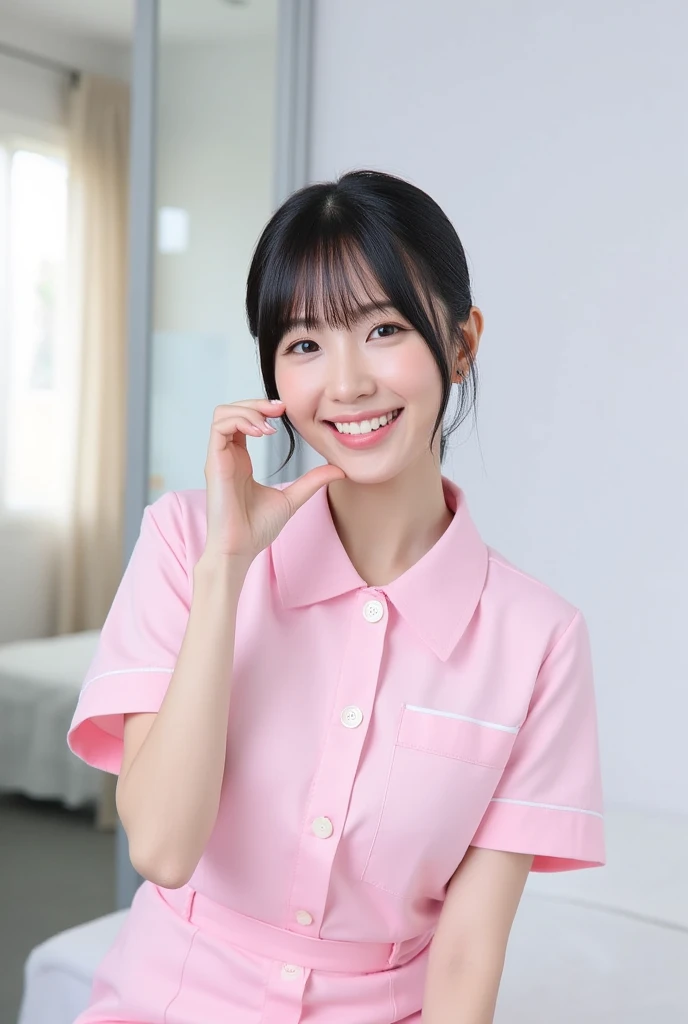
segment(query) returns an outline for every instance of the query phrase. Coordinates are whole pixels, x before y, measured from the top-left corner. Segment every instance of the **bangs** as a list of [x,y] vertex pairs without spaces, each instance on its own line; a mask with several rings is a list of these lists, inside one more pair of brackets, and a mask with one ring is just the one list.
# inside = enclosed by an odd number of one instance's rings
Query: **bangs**
[[258,309],[257,335],[273,349],[288,331],[296,327],[313,331],[323,324],[333,328],[351,330],[373,310],[392,306],[426,336],[429,326],[428,313],[436,330],[441,327],[435,316],[433,296],[418,286],[421,280],[427,280],[427,272],[418,273],[409,256],[403,253],[394,234],[384,237],[380,231],[361,231],[356,239],[349,230],[325,220],[313,226],[308,238],[300,230],[298,237],[271,254],[271,265],[264,274]]
[[303,254],[299,266],[294,268],[294,280],[290,301],[281,307],[277,317],[280,333],[285,333],[294,322],[302,323],[309,331],[322,324],[335,328],[351,330],[360,320],[364,311],[372,307],[382,308],[390,304],[391,296],[386,294],[383,284],[377,279],[358,247],[348,238],[336,239],[318,239],[318,244]]

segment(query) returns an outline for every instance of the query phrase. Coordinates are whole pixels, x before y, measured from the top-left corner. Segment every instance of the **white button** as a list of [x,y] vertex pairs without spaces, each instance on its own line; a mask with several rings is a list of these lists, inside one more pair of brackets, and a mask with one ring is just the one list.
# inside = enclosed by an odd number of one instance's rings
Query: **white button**
[[282,968],[281,972],[283,977],[287,979],[294,979],[300,976],[301,972],[301,968],[295,965],[285,964]]
[[322,838],[329,838],[333,833],[333,826],[331,820],[326,817],[317,817],[312,823],[312,830],[315,836]]
[[300,910],[295,914],[297,923],[303,926],[310,926],[313,922],[313,917],[308,911]]
[[384,612],[384,608],[381,602],[376,600],[370,600],[365,605],[363,609],[364,618],[371,623],[376,623],[382,619]]
[[357,728],[363,722],[363,714],[360,708],[356,706],[346,706],[341,713],[341,722],[346,728],[353,729]]

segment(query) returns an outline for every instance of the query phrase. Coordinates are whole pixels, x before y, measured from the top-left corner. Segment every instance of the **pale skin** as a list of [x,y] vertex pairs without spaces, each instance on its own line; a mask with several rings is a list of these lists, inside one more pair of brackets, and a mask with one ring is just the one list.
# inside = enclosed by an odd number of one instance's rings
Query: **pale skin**
[[[164,887],[184,885],[194,872],[216,821],[225,762],[236,610],[245,575],[254,558],[275,539],[292,514],[321,487],[327,487],[331,513],[341,541],[357,571],[369,586],[382,586],[402,574],[434,545],[452,520],[442,492],[438,434],[431,449],[429,443],[441,396],[440,374],[425,341],[398,312],[371,308],[349,331],[322,324],[312,331],[296,323],[282,339],[274,356],[279,405],[259,398],[218,408],[213,418],[206,464],[208,530],[206,548],[194,570],[192,602],[188,625],[168,691],[158,715],[139,714],[126,717],[123,762],[117,789],[117,806],[128,838],[132,862],[142,875]],[[492,1024],[510,929],[532,864],[532,856],[471,848],[450,882],[430,956],[423,1009],[424,1024]],[[268,421],[287,413],[296,430],[327,460],[282,491],[256,483],[246,447],[246,436],[261,437],[275,431]],[[330,423],[355,419],[365,412],[404,410],[389,437],[368,449],[349,450]],[[474,358],[484,329],[482,311],[473,306],[461,330]],[[456,382],[468,367],[457,346],[454,368]]]

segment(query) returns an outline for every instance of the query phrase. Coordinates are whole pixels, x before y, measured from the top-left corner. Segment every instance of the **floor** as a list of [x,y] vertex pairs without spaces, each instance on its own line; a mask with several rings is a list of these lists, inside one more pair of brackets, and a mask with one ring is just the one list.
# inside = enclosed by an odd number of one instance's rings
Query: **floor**
[[115,846],[113,833],[96,831],[91,813],[66,811],[56,804],[36,803],[25,799],[0,795],[0,1024],[15,1024],[21,998],[23,965],[30,950],[41,941],[64,929],[114,910],[114,874]]

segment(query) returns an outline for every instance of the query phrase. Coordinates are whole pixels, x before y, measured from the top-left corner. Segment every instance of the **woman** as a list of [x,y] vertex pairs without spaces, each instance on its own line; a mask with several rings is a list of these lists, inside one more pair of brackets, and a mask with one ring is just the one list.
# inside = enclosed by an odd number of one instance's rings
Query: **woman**
[[[273,216],[258,244],[247,281],[248,320],[258,344],[267,398],[234,403],[215,410],[206,465],[207,490],[167,494],[145,511],[140,537],[105,626],[70,731],[71,748],[89,763],[119,775],[117,801],[133,864],[144,877],[123,930],[98,972],[90,1007],[78,1024],[132,1021],[142,1024],[386,1024],[423,1019],[426,1024],[491,1023],[510,929],[529,870],[552,871],[602,864],[604,855],[595,707],[587,630],[580,611],[485,546],[471,520],[464,493],[441,473],[444,415],[455,390],[459,401],[452,429],[470,407],[483,317],[472,303],[465,253],[453,227],[434,201],[416,187],[382,173],[358,172],[299,191]],[[276,418],[305,439],[327,462],[286,486],[262,487],[253,478],[245,437],[270,435]]]

